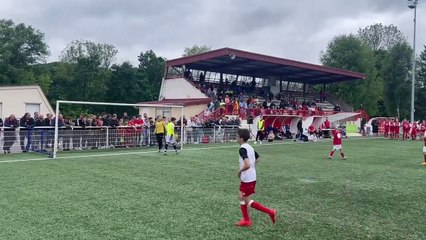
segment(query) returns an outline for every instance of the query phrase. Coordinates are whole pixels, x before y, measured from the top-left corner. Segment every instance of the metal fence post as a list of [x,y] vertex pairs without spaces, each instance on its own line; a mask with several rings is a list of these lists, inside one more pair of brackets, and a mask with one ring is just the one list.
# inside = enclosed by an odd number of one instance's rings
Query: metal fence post
[[109,127],[106,127],[106,148],[109,148]]

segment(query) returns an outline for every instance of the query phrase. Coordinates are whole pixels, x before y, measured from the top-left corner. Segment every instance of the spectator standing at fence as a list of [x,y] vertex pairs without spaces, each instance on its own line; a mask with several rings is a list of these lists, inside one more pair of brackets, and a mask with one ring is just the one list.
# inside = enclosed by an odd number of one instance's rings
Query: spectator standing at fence
[[52,114],[48,113],[47,112],[46,117],[43,121],[43,126],[47,127],[43,130],[44,143],[46,148],[52,146],[52,143],[54,135],[54,130],[51,128],[49,127],[54,126],[54,123],[52,117],[53,117]]
[[144,130],[143,128],[144,122],[141,115],[138,115],[138,117],[133,116],[133,117],[132,121],[129,122],[129,126],[130,125],[133,127],[135,135],[135,145],[137,142],[137,145],[142,146],[143,146]]
[[38,113],[39,112],[35,112],[34,118],[35,122],[35,127],[38,127],[33,131],[32,140],[32,146],[34,150],[37,150],[41,148],[41,134],[43,130],[41,129],[44,123],[43,124],[44,119],[43,115]]
[[150,146],[151,144],[150,140],[151,130],[151,126],[147,113],[144,113],[143,116],[142,129],[143,127],[143,141],[142,145],[145,145]]
[[16,134],[15,129],[19,127],[19,123],[14,114],[12,114],[7,118],[5,119],[4,123],[4,127],[6,127],[4,130],[4,138],[3,149],[4,153],[10,153],[11,146],[12,146],[16,139]]
[[[64,130],[65,124],[64,119],[62,114],[59,114],[58,123],[58,144],[61,138],[63,138],[63,145],[66,140],[64,140],[65,138],[65,134]],[[54,118],[51,118],[51,126],[53,126],[54,127],[56,123],[56,117],[52,117]],[[54,139],[54,130],[52,127],[52,135],[53,133],[52,139]]]
[[113,147],[116,145],[117,145],[118,136],[118,132],[117,128],[119,125],[119,121],[117,117],[117,114],[113,114],[111,118],[108,121],[109,140],[109,144],[112,148]]
[[3,121],[0,117],[0,127],[3,127]]
[[72,131],[73,122],[68,118],[63,118],[63,121],[64,125],[63,129],[59,130],[61,132],[62,130],[62,147],[64,151],[70,151],[71,147],[71,143]]
[[[20,128],[21,126],[20,133],[20,143],[22,152],[27,152],[28,149],[31,144],[31,140],[30,135],[32,130],[29,129],[32,129],[34,127],[35,123],[34,119],[32,118],[30,113],[27,112],[20,120]],[[27,139],[27,143],[25,146],[25,139]]]

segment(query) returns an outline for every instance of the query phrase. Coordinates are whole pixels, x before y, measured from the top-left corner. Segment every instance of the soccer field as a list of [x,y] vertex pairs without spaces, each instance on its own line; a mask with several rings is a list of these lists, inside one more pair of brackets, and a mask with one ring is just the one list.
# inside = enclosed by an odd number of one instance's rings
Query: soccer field
[[276,208],[278,212],[277,224],[273,226],[268,216],[253,209],[248,210],[254,225],[249,228],[238,228],[232,225],[241,218],[238,197],[239,180],[236,175],[238,167],[238,147],[236,143],[224,145],[190,145],[178,155],[171,153],[166,156],[156,153],[154,149],[142,151],[118,150],[107,152],[81,152],[60,154],[58,159],[46,159],[39,161],[19,161],[26,159],[41,159],[42,155],[26,154],[0,155],[0,239],[426,239],[426,167],[421,167],[423,142],[375,140],[369,139],[342,140],[348,160],[340,160],[337,151],[334,160],[328,160],[327,156],[332,147],[331,141],[305,144],[290,143],[254,145],[255,150],[260,154],[261,160],[256,169],[258,177],[256,193],[252,198],[269,207]]

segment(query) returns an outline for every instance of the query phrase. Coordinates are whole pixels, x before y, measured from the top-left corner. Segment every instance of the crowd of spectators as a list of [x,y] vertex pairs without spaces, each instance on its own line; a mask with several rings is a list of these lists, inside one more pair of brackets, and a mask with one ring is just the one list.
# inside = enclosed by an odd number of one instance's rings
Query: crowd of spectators
[[[103,113],[98,115],[90,114],[81,114],[78,118],[73,119],[59,115],[58,121],[59,133],[63,150],[74,150],[91,149],[109,147],[125,147],[150,146],[155,143],[151,138],[155,124],[154,119],[146,114],[135,116],[129,116],[125,111],[120,117],[116,114]],[[51,148],[53,145],[55,118],[50,112],[44,116],[36,111],[33,115],[27,113],[19,119],[13,114],[3,120],[0,117],[0,129],[3,133],[3,139],[0,139],[0,143],[2,143],[4,153],[10,153],[11,146],[19,143],[19,147],[22,152]],[[187,119],[185,116],[176,122],[176,127],[179,128],[183,125],[188,132],[196,128],[201,128],[217,126],[223,127],[236,126],[240,126],[240,119],[235,117],[231,118],[225,117],[216,121],[204,121],[194,116]],[[106,134],[106,129],[108,129],[108,137]],[[168,118],[164,118],[166,122]]]
[[[212,83],[206,82],[204,74],[200,73],[196,86],[212,100],[207,106],[205,113],[206,116],[215,111],[220,111],[222,115],[238,115],[243,118],[249,115],[253,115],[253,111],[260,110],[293,110],[320,115],[324,114],[322,107],[317,105],[318,102],[324,102],[326,98],[325,92],[321,91],[318,99],[310,97],[310,100],[305,99],[301,101],[300,96],[296,97],[292,95],[292,91],[286,91],[284,90],[274,95],[273,93],[268,90],[264,90],[256,88],[257,84],[255,80],[237,82],[237,80],[220,79],[218,83]],[[184,76],[190,80],[195,81],[191,71],[186,70]],[[336,105],[334,111],[340,111],[340,106]]]

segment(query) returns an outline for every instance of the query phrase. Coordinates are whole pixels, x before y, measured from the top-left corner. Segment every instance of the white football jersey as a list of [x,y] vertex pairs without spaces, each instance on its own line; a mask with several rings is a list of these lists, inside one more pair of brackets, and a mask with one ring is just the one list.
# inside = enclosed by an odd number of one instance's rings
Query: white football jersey
[[[256,159],[255,156],[255,152],[253,148],[249,144],[245,143],[241,145],[241,149],[242,148],[246,149],[248,158],[250,163],[250,168],[245,171],[241,172],[241,176],[240,178],[242,182],[251,182],[256,181],[256,176],[255,163]],[[244,167],[244,160],[240,155],[239,157],[240,169]]]

